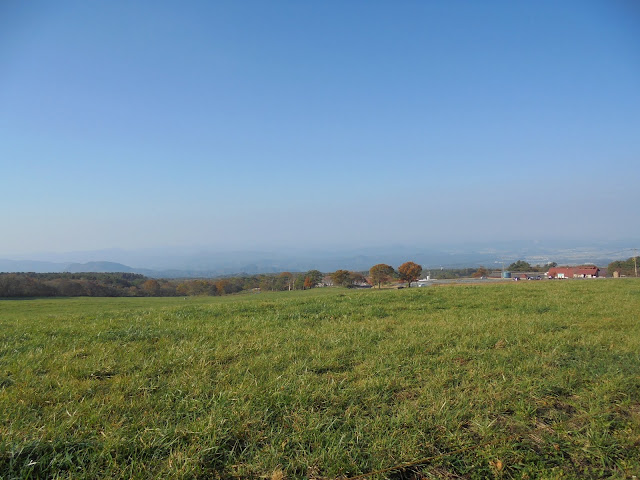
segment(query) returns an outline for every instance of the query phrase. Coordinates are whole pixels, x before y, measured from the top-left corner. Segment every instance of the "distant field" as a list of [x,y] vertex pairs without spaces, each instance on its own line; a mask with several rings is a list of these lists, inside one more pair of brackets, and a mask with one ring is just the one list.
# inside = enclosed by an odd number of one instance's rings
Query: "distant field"
[[156,298],[83,298],[32,300],[0,300],[0,478],[331,478],[355,476],[409,463],[406,467],[378,473],[367,478],[629,478],[640,473],[640,281],[620,279],[447,286],[377,291],[331,289],[222,297]]

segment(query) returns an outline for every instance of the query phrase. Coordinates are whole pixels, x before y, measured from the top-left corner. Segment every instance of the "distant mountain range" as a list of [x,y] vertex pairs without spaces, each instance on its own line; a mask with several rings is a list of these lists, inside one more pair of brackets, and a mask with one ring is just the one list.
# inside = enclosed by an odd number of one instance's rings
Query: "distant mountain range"
[[396,267],[409,259],[428,269],[478,267],[501,268],[503,262],[506,266],[515,260],[522,259],[532,264],[543,264],[554,261],[560,264],[571,264],[592,263],[603,267],[614,260],[629,258],[634,255],[631,242],[625,242],[583,247],[560,245],[551,246],[534,243],[514,243],[510,244],[469,246],[465,245],[427,249],[418,247],[397,246],[359,249],[307,250],[292,249],[268,252],[254,251],[220,252],[202,248],[183,248],[149,249],[133,251],[115,249],[98,251],[42,254],[38,260],[12,258],[0,260],[0,272],[121,272],[138,273],[157,278],[210,277],[239,274],[273,273],[285,271],[299,272],[314,269],[327,272],[343,269],[363,271],[378,263],[386,263]]
[[133,273],[138,273],[136,269],[120,263],[104,261],[100,261],[98,262],[76,263],[72,263],[67,266],[64,271],[72,273],[90,272],[99,273],[112,273],[116,272]]
[[30,272],[39,273],[60,272],[79,273],[83,272],[104,273],[120,272],[131,273],[138,273],[140,269],[136,269],[120,263],[104,261],[98,261],[82,263],[60,263],[44,261],[20,260],[4,260],[0,259],[0,271],[5,272]]

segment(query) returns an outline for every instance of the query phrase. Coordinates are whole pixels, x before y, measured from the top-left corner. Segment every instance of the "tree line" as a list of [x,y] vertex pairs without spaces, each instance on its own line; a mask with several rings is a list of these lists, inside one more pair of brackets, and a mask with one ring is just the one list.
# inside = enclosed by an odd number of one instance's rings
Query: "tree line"
[[[0,297],[103,296],[107,297],[126,296],[189,296],[202,295],[217,296],[249,291],[271,291],[302,290],[325,285],[325,274],[315,269],[307,272],[268,274],[242,275],[213,279],[156,279],[133,273],[0,273]],[[409,287],[423,275],[423,269],[421,265],[408,260],[396,269],[387,264],[380,263],[371,267],[368,272],[357,272],[341,269],[327,275],[326,284],[345,287],[374,286],[380,287],[391,282],[405,282]],[[489,272],[485,267],[480,268],[444,269],[434,270],[431,278],[438,279],[487,276]],[[533,266],[521,259],[508,266],[509,271],[546,271],[556,263]],[[634,266],[632,258],[622,262],[612,262],[609,267],[610,272],[614,267],[623,274],[630,275],[633,271]]]
[[[316,269],[307,272],[268,274],[242,275],[213,279],[156,279],[133,273],[0,273],[0,298],[22,297],[87,296],[113,297],[128,296],[187,296],[204,295],[217,296],[249,291],[271,291],[302,290],[324,285],[325,275]],[[327,284],[344,287],[373,286],[380,287],[393,281],[406,282],[409,287],[423,275],[422,266],[408,260],[397,268],[382,263],[372,266],[368,272],[357,272],[340,269],[328,275]],[[484,267],[453,269],[433,269],[432,279],[448,279],[489,276],[490,271]],[[626,260],[611,262],[608,267],[609,275],[616,271],[621,275],[634,276],[640,257],[632,257]],[[533,266],[522,259],[508,265],[507,270],[515,272],[546,272],[549,268],[557,266],[555,262]]]
[[[246,291],[271,291],[302,290],[325,285],[325,275],[316,269],[301,273],[284,272],[276,274],[243,275],[213,279],[156,279],[133,273],[0,273],[0,298],[35,297],[63,297],[80,296],[103,297],[136,297],[187,296],[205,295],[214,296],[226,295]],[[327,284],[346,287],[377,285],[378,287],[393,280],[399,280],[410,284],[418,279],[422,273],[422,267],[414,262],[405,262],[396,270],[389,265],[383,264],[374,265],[369,272],[356,272],[340,269],[328,275]]]
[[323,274],[316,269],[303,273],[293,274],[289,272],[277,274],[244,275],[214,279],[177,280],[173,279],[153,279],[140,274],[126,273],[0,273],[0,298],[35,297],[61,297],[78,296],[109,297],[176,296],[208,295],[217,296],[255,290],[267,291],[300,290],[315,287],[323,279]]
[[363,273],[344,270],[338,270],[330,275],[333,285],[348,287],[363,286],[368,285],[381,287],[382,284],[386,284],[393,280],[399,280],[407,283],[410,288],[411,283],[419,279],[422,273],[422,266],[410,261],[399,266],[397,272],[392,266],[385,264],[377,264],[371,267],[368,273],[370,277],[367,279]]
[[608,275],[613,275],[613,272],[617,271],[619,275],[626,276],[636,276],[637,274],[638,267],[640,264],[640,257],[631,257],[625,260],[615,261],[610,263],[607,268]]
[[519,260],[514,262],[507,267],[507,271],[518,272],[547,272],[551,268],[559,266],[556,262],[552,262],[542,265],[531,265],[527,262],[523,260]]

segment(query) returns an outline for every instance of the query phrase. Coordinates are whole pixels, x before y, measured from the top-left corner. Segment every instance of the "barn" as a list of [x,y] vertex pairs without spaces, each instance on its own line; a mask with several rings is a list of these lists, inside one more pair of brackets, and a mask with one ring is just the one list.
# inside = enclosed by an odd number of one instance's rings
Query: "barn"
[[547,273],[548,278],[556,278],[560,279],[565,278],[596,278],[600,276],[600,270],[597,266],[589,265],[584,266],[570,267],[552,267]]

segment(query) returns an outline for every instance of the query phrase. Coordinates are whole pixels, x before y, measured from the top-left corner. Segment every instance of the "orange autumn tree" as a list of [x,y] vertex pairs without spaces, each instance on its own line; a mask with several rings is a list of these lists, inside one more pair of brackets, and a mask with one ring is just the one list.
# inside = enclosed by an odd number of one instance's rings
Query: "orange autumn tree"
[[408,282],[408,287],[410,287],[412,282],[416,281],[420,276],[422,272],[422,266],[410,261],[404,263],[398,268],[398,272],[401,280]]
[[481,266],[478,270],[471,275],[472,278],[479,278],[488,276],[489,274],[488,270],[484,267]]
[[389,265],[385,264],[377,264],[371,267],[369,272],[372,283],[377,284],[380,289],[382,283],[387,283],[391,278],[395,272],[393,268]]
[[334,285],[347,287],[347,286],[351,285],[351,276],[349,270],[340,269],[331,274],[331,279]]

